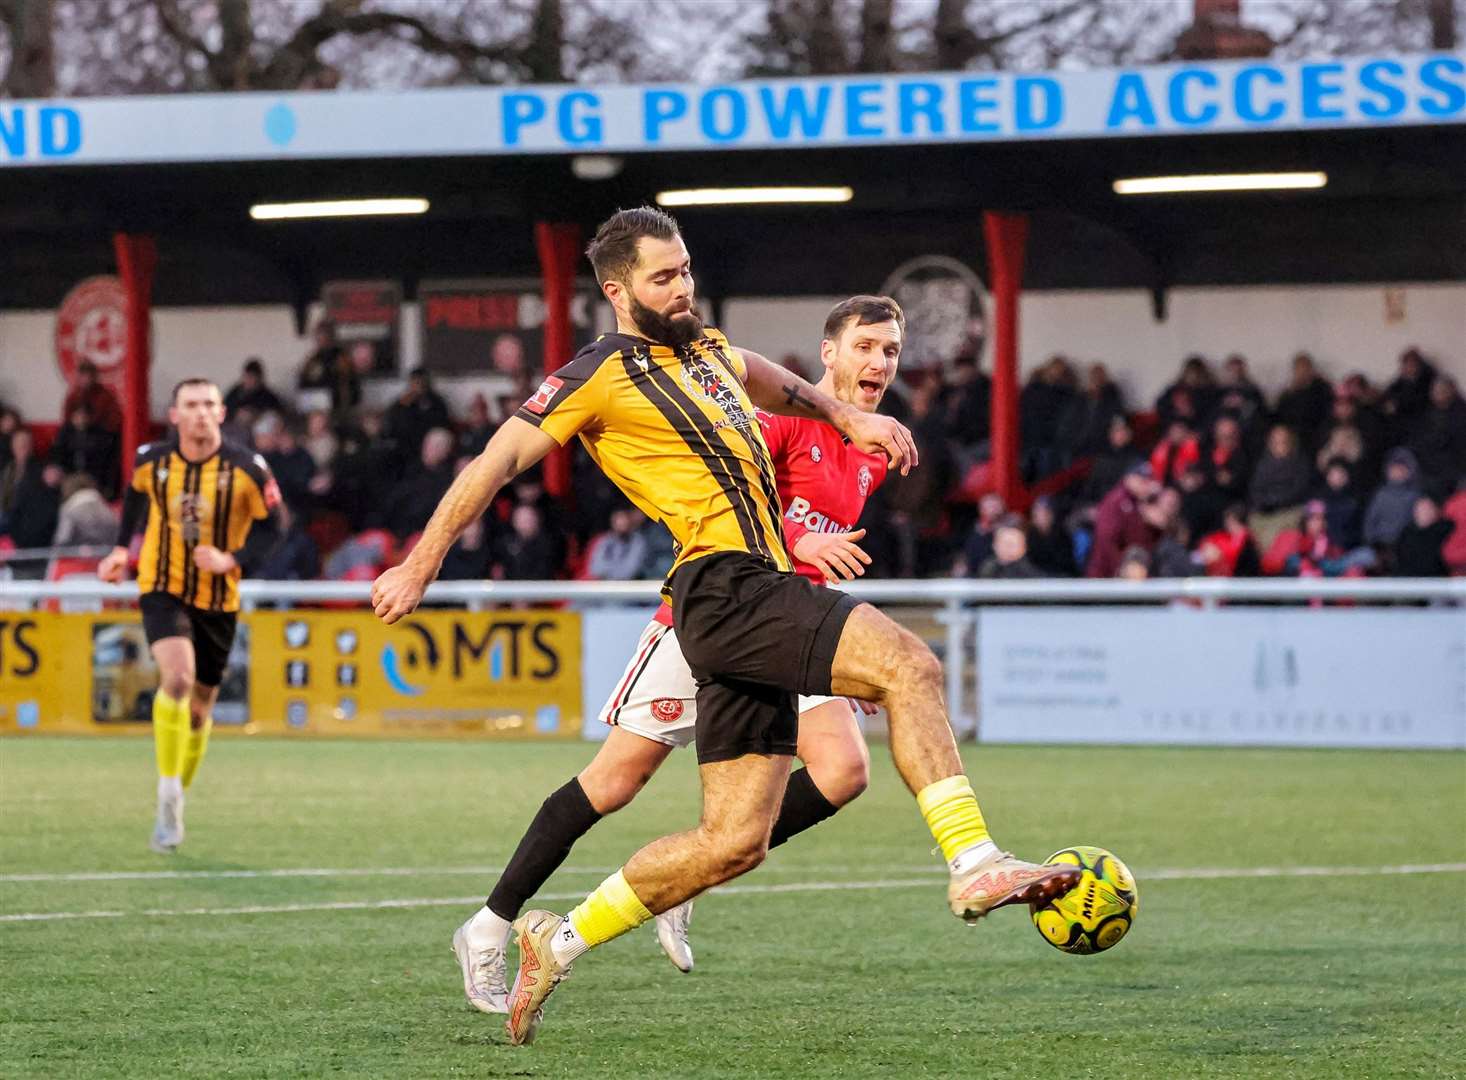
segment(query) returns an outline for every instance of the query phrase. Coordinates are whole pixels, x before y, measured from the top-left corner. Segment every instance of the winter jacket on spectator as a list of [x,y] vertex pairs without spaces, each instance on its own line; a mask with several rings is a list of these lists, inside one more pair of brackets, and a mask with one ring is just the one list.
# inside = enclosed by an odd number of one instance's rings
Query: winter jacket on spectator
[[309,484],[315,472],[315,463],[309,453],[291,438],[287,438],[279,449],[262,454],[276,480],[286,505],[298,512],[303,511],[310,497]]
[[379,417],[372,417],[369,422],[370,431],[352,431],[343,439],[332,473],[331,504],[350,518],[353,529],[361,530],[379,509],[380,494],[384,488],[389,489],[401,477],[405,462],[404,456],[395,443],[381,433]]
[[416,461],[391,490],[385,505],[380,514],[381,523],[400,540],[423,529],[455,478],[452,463],[446,462],[436,467],[430,468]]
[[79,410],[72,414],[73,420],[60,428],[50,450],[49,461],[59,465],[67,475],[82,473],[91,476],[106,497],[115,498],[119,484],[119,441],[117,435],[100,427],[89,419],[80,425],[75,421],[82,418]]
[[942,425],[945,436],[959,446],[972,447],[988,439],[990,432],[990,395],[991,381],[988,375],[980,371],[975,360],[965,356],[953,363],[952,383],[947,389],[941,403]]
[[1422,486],[1440,497],[1454,489],[1457,479],[1466,474],[1466,405],[1452,380],[1438,376],[1431,389],[1429,406],[1411,421],[1407,445],[1415,453],[1419,466]]
[[497,577],[508,580],[551,580],[559,575],[561,564],[554,558],[540,523],[538,511],[530,504],[515,506],[508,528],[497,546],[495,561]]
[[1086,569],[1086,576],[1106,578],[1115,576],[1126,548],[1139,547],[1149,552],[1158,538],[1158,532],[1142,515],[1140,502],[1122,480],[1096,508],[1094,540]]
[[408,388],[388,410],[385,417],[385,430],[410,455],[416,455],[428,431],[437,428],[451,429],[451,421],[446,401],[432,387],[426,372],[421,369],[415,369],[409,376]]
[[1209,421],[1217,402],[1218,388],[1215,378],[1205,359],[1198,355],[1191,355],[1184,360],[1179,378],[1166,387],[1155,401],[1155,409],[1163,428],[1180,419],[1196,430],[1201,430]]
[[57,527],[61,499],[60,488],[63,477],[62,470],[54,464],[44,464],[32,457],[26,464],[17,484],[11,509],[0,525],[0,531],[9,536],[17,548],[49,547]]
[[1244,528],[1240,530],[1223,528],[1204,537],[1197,546],[1197,553],[1208,576],[1227,577],[1256,577],[1260,571],[1260,561],[1250,533]]
[[121,431],[122,415],[118,399],[110,389],[99,382],[83,380],[69,391],[65,397],[61,414],[62,422],[66,422],[78,407],[86,407],[97,428],[114,433]]
[[339,418],[361,402],[360,380],[346,352],[333,343],[318,348],[305,360],[297,383],[301,390],[328,390],[330,398],[330,409]]
[[1197,574],[1198,568],[1181,536],[1167,533],[1158,540],[1152,553],[1151,578],[1187,578]]
[[1108,429],[1105,449],[1095,456],[1083,488],[1081,499],[1086,504],[1097,504],[1118,484],[1129,469],[1143,459],[1140,453],[1133,445],[1133,434],[1127,421],[1122,418],[1115,418]]
[[119,516],[93,484],[78,486],[71,477],[62,484],[64,496],[59,508],[57,525],[52,543],[57,546],[113,546],[119,526]]
[[43,465],[33,454],[33,437],[28,429],[20,428],[12,433],[7,446],[9,452],[0,468],[0,521],[13,509],[23,482],[30,471],[39,472]]
[[1018,580],[1042,578],[1046,575],[1025,556],[1016,560],[1005,562],[1000,560],[995,556],[990,556],[979,569],[977,576],[982,579],[995,580]]
[[1444,555],[1444,546],[1453,529],[1451,522],[1439,518],[1424,526],[1413,521],[1402,530],[1394,546],[1393,575],[1403,577],[1438,577],[1447,576],[1449,572]]
[[587,566],[587,576],[594,580],[634,580],[638,575],[647,555],[647,543],[639,530],[626,535],[621,535],[613,531],[608,531],[592,539]]
[[1431,387],[1436,376],[1435,368],[1416,349],[1410,349],[1400,356],[1400,374],[1386,386],[1382,396],[1383,407],[1388,417],[1403,429],[1408,429],[1410,420],[1424,411],[1428,407]]
[[992,555],[994,528],[978,521],[969,533],[963,545],[961,562],[967,576],[976,576]]
[[1366,544],[1377,546],[1392,546],[1411,520],[1414,504],[1421,494],[1418,478],[1418,464],[1411,450],[1397,447],[1386,456],[1387,481],[1374,494],[1365,513],[1362,538]]
[[1244,431],[1266,412],[1266,402],[1262,390],[1250,376],[1245,358],[1234,354],[1224,362],[1222,377],[1217,386],[1217,412],[1234,415],[1243,427]]
[[1200,463],[1201,459],[1200,445],[1195,436],[1188,436],[1178,442],[1170,438],[1162,439],[1155,447],[1150,457],[1150,461],[1153,472],[1157,479],[1166,484],[1175,484],[1190,467]]
[[1060,522],[1054,521],[1045,528],[1041,528],[1035,523],[1028,528],[1028,558],[1045,576],[1058,577],[1074,577],[1078,575],[1078,568],[1075,557],[1073,538]]
[[1021,391],[1019,401],[1020,429],[1025,450],[1053,448],[1058,445],[1059,422],[1074,393],[1052,377],[1045,374],[1055,362],[1052,361],[1031,378]]
[[313,580],[320,572],[320,553],[315,543],[298,521],[294,521],[267,556],[252,572],[251,576],[269,580]]
[[1362,539],[1363,508],[1360,500],[1351,489],[1335,490],[1325,486],[1316,492],[1314,497],[1324,504],[1329,534],[1346,550],[1357,547]]
[[493,548],[485,520],[481,518],[469,525],[445,556],[439,576],[443,580],[480,580],[487,579],[492,576]]
[[1314,371],[1312,361],[1305,353],[1294,359],[1294,376],[1289,388],[1280,395],[1275,412],[1275,421],[1288,427],[1297,434],[1302,445],[1307,448],[1314,447],[1329,417],[1334,394],[1332,385]]
[[1234,500],[1212,483],[1208,482],[1207,476],[1198,465],[1189,470],[1182,476],[1178,486],[1181,496],[1180,514],[1191,536],[1204,536],[1220,528],[1224,510]]
[[1312,469],[1308,460],[1296,451],[1284,458],[1268,453],[1258,464],[1249,486],[1249,501],[1253,508],[1267,513],[1301,504],[1306,498],[1311,486]]
[[227,414],[232,416],[242,410],[247,410],[257,417],[269,412],[283,413],[285,409],[281,399],[266,385],[261,382],[251,386],[241,381],[230,388],[224,399]]
[[1216,422],[1228,440],[1224,442],[1215,436],[1203,451],[1201,461],[1208,483],[1230,502],[1244,499],[1252,471],[1250,457],[1243,442],[1243,434],[1233,417],[1225,417]]
[[1115,417],[1123,416],[1124,408],[1118,387],[1109,380],[1102,365],[1093,365],[1087,376],[1085,388],[1068,403],[1059,419],[1057,432],[1058,444],[1072,458],[1090,457],[1101,452],[1107,448],[1107,434],[1110,423]]

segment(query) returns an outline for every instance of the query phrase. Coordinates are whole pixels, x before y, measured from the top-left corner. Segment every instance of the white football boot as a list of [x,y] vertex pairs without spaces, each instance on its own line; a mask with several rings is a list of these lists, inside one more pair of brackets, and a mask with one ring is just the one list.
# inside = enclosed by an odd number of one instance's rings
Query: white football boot
[[151,850],[160,854],[173,854],[184,840],[183,812],[184,808],[184,798],[181,792],[169,794],[160,793],[154,829],[148,845]]
[[507,1014],[506,960],[504,948],[497,944],[484,944],[483,937],[492,935],[475,934],[474,929],[476,914],[455,931],[452,941],[452,949],[461,967],[465,994],[469,1003],[479,1011],[490,1014]]
[[691,972],[695,963],[688,935],[694,901],[689,900],[655,917],[657,938],[662,948],[675,967],[683,973]]

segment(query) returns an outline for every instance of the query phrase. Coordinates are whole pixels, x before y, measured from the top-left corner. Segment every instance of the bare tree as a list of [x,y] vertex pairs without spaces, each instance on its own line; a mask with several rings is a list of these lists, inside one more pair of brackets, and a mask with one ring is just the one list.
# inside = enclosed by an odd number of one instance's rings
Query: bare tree
[[17,41],[10,14],[28,4],[55,5],[59,89],[77,95],[148,92],[317,88],[560,81],[574,78],[587,66],[603,78],[653,74],[638,68],[647,55],[637,9],[618,0],[496,0],[492,3],[447,4],[432,0],[0,0],[0,17]]
[[1271,33],[1277,45],[1275,55],[1282,57],[1333,56],[1382,51],[1412,51],[1455,48],[1457,27],[1466,16],[1466,0],[1370,0],[1364,3],[1339,2],[1335,0],[1252,0],[1243,6],[1244,17]]
[[899,66],[895,50],[895,34],[893,0],[863,0],[860,17],[860,47],[855,69],[862,72],[883,72],[896,70]]
[[1431,48],[1438,50],[1450,50],[1456,47],[1458,40],[1458,18],[1457,5],[1451,0],[1428,0],[1428,18],[1431,29]]
[[4,69],[3,91],[5,96],[19,98],[34,98],[52,96],[56,88],[52,0],[0,0],[0,24],[4,27],[8,41],[9,62]]
[[[377,88],[514,82],[718,79],[748,75],[800,75],[934,69],[1026,69],[1101,67],[1169,59],[1190,18],[1191,4],[1179,0],[461,0],[0,0],[0,92],[12,97],[348,87]],[[1242,19],[1270,34],[1280,58],[1456,48],[1466,12],[1466,0],[1243,0]]]
[[847,51],[847,43],[852,37],[852,5],[846,0],[768,0],[765,25],[751,34],[743,45],[750,58],[746,72],[750,75],[817,75],[841,73],[851,70],[851,59]]

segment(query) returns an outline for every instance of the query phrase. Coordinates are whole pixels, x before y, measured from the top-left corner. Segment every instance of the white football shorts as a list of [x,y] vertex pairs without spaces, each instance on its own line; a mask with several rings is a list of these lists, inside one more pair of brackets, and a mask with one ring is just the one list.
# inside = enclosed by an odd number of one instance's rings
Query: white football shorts
[[[631,659],[611,696],[600,711],[599,720],[650,740],[674,747],[686,747],[694,742],[696,719],[696,682],[682,653],[674,629],[652,620],[642,632]],[[800,715],[827,702],[848,700],[830,696],[800,695],[796,706]]]

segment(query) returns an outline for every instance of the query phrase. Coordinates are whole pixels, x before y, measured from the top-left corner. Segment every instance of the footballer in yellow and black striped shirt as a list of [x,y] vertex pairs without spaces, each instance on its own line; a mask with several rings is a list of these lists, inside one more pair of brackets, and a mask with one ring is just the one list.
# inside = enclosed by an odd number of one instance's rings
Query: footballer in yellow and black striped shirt
[[263,457],[222,437],[224,408],[218,387],[206,379],[188,379],[176,386],[168,414],[175,429],[166,440],[138,448],[116,546],[98,568],[103,580],[118,581],[125,574],[131,540],[141,526],[145,534],[138,561],[138,583],[144,631],[161,677],[153,702],[153,727],[158,773],[158,815],[150,846],[156,851],[170,854],[182,840],[183,791],[190,786],[205,752],[215,703],[234,637],[240,575],[245,566],[265,559],[281,533],[279,490]]
[[[669,529],[679,550],[663,591],[670,594],[677,642],[697,682],[697,745],[704,809],[699,827],[646,846],[564,919],[539,910],[517,920],[521,967],[510,993],[502,995],[489,978],[502,943],[486,906],[453,936],[469,1001],[484,1012],[507,1008],[511,1043],[532,1040],[545,1001],[577,956],[761,862],[783,802],[798,730],[794,694],[850,696],[886,706],[896,763],[950,864],[949,904],[956,915],[973,919],[998,906],[1046,900],[1079,882],[1074,867],[1039,867],[1007,857],[992,842],[959,758],[945,708],[940,664],[917,638],[868,605],[792,573],[781,535],[779,501],[754,408],[830,422],[859,450],[884,454],[903,475],[916,463],[916,448],[902,424],[829,397],[799,377],[705,328],[695,310],[691,261],[676,221],[656,207],[620,211],[602,224],[587,252],[618,326],[553,373],[454,482],[407,560],[377,578],[372,597],[376,614],[390,624],[415,609],[452,543],[509,480],[576,435],[606,474],[642,510]],[[577,777],[578,812],[546,801],[514,859],[565,850],[603,808],[589,801]],[[820,796],[801,784],[807,801]]]

